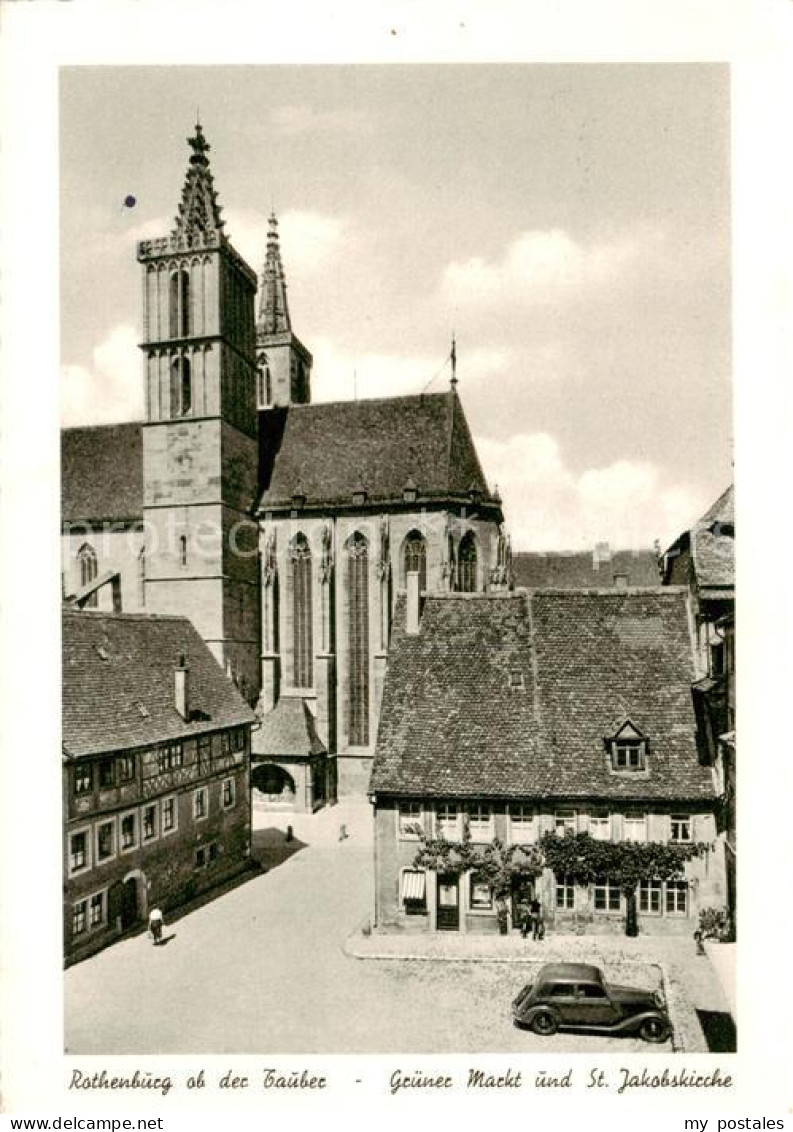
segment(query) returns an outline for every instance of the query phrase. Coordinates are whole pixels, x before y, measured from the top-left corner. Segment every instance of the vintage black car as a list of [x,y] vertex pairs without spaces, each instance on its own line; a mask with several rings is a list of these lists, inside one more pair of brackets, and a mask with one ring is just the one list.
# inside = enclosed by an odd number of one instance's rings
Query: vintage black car
[[672,1034],[672,1028],[660,993],[608,983],[599,968],[588,964],[566,963],[553,963],[542,966],[533,983],[527,984],[512,1003],[512,1013],[516,1026],[529,1028],[539,1035],[550,1035],[561,1029],[575,1029],[612,1034],[619,1033],[637,1033],[647,1042],[662,1043]]

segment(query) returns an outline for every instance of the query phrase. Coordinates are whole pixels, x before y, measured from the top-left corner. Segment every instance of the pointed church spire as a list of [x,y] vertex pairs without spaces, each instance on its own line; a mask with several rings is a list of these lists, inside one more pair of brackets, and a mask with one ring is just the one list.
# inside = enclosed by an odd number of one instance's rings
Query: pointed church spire
[[286,290],[286,285],[280,251],[277,217],[273,211],[269,219],[266,254],[262,277],[261,292],[257,329],[260,336],[289,332],[291,327]]
[[192,149],[173,235],[192,239],[198,236],[222,235],[223,223],[207,155],[211,147],[204,136],[201,125],[197,121],[194,136],[186,140]]

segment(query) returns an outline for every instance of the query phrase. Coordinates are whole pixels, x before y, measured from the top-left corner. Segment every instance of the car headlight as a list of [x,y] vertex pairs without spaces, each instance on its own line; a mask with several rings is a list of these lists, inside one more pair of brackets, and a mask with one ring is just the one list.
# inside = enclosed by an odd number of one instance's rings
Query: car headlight
[[661,990],[656,990],[653,995],[653,1000],[655,1004],[658,1008],[663,1010],[665,1008],[665,1004],[663,996]]

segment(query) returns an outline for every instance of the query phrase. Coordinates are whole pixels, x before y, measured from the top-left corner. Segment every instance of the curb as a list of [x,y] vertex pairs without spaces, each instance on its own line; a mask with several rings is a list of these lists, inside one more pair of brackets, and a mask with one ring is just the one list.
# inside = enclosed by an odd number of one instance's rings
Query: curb
[[[660,971],[662,991],[672,1026],[671,1043],[674,1054],[709,1052],[695,1009],[689,1004],[681,989],[681,978],[675,967],[655,958],[640,953],[630,958],[620,957],[619,962],[625,965],[650,966]],[[361,961],[370,960],[380,961],[482,963],[538,966],[547,960],[541,955],[452,955],[439,953],[378,951],[361,946],[359,926],[342,944],[342,951],[347,957]],[[602,956],[598,960],[603,967],[608,965],[608,957]]]

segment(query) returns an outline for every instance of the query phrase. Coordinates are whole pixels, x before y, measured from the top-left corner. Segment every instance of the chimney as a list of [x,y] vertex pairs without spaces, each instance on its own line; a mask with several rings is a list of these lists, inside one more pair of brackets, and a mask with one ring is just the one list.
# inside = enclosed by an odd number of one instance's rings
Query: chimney
[[175,680],[175,707],[182,718],[187,721],[189,717],[190,708],[189,695],[189,668],[186,663],[185,654],[181,653],[179,657],[178,663],[174,670]]
[[410,635],[417,635],[419,631],[421,607],[420,576],[418,571],[408,571],[406,575],[407,602],[406,609],[406,632]]
[[627,588],[628,586],[629,577],[627,573],[615,573],[613,577],[615,588]]

